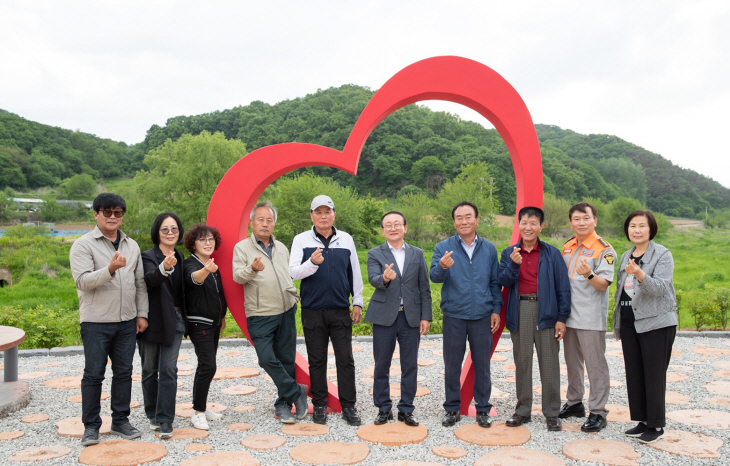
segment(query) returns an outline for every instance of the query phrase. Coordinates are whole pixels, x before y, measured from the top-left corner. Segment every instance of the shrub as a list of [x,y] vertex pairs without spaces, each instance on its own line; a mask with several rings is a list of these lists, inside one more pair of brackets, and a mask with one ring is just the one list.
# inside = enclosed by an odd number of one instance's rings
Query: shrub
[[77,313],[61,310],[53,310],[41,305],[28,309],[8,305],[0,310],[0,325],[16,327],[25,331],[26,338],[19,348],[23,349],[40,348],[47,348],[77,344],[80,340],[80,326]]

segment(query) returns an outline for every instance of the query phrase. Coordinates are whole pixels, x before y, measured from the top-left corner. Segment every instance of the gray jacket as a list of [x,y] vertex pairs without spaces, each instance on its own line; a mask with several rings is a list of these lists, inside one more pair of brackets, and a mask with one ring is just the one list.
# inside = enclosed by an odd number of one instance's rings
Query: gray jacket
[[[677,325],[676,304],[676,297],[673,282],[673,274],[674,266],[672,254],[667,248],[650,240],[648,247],[639,264],[638,264],[646,276],[640,284],[637,279],[635,293],[632,300],[632,306],[635,317],[635,328],[637,333],[642,333],[661,328]],[[620,299],[626,277],[625,269],[635,248],[633,248],[622,255],[617,276],[617,284],[615,297],[614,328],[616,336],[620,338]]]
[[117,232],[121,235],[118,252],[126,258],[126,266],[118,269],[113,276],[109,272],[108,267],[116,251],[110,240],[103,235],[96,226],[91,232],[85,234],[76,240],[70,249],[70,260],[71,272],[77,289],[81,322],[112,323],[127,321],[140,317],[147,318],[149,304],[140,249],[137,243],[122,232]]

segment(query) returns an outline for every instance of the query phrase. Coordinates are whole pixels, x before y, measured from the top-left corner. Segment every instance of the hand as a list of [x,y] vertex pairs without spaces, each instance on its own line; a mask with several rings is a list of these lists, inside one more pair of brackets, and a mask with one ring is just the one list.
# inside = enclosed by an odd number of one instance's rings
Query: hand
[[265,267],[265,264],[261,261],[261,257],[256,257],[252,264],[251,265],[252,269],[257,272],[263,271]]
[[324,259],[320,248],[317,248],[312,254],[310,257],[311,262],[316,265],[321,265]]
[[614,338],[618,341],[620,341],[620,339],[621,338],[617,337],[615,330],[613,333]]
[[114,255],[108,267],[110,274],[113,275],[117,270],[126,266],[126,258],[117,251]]
[[430,327],[430,322],[426,320],[421,320],[420,323],[420,335],[424,335],[428,334]]
[[511,260],[516,264],[521,265],[522,261],[522,257],[520,253],[521,248],[515,247],[514,247],[512,252],[510,255]]
[[213,258],[211,258],[205,263],[204,268],[205,270],[210,273],[215,273],[218,269],[218,267],[215,263]]
[[397,277],[396,272],[391,269],[395,265],[393,264],[389,264],[391,265],[387,265],[383,274],[383,283],[386,284]]
[[575,272],[585,277],[586,277],[592,273],[592,269],[588,266],[587,261],[585,258],[580,258],[580,260],[578,264],[575,269]]
[[628,264],[625,269],[626,273],[630,275],[634,275],[637,276],[641,270],[641,268],[635,263],[634,259],[630,259]]
[[167,271],[171,270],[177,263],[177,261],[175,257],[175,253],[176,252],[172,251],[168,254],[167,254],[163,262],[164,268]]
[[221,319],[220,330],[223,331],[226,327],[226,321],[225,317]]
[[147,319],[142,317],[138,317],[136,323],[137,329],[137,333],[141,333],[145,331],[148,325],[148,323]]
[[353,323],[356,324],[360,322],[362,317],[362,307],[358,306],[353,306],[351,311],[351,315]]
[[492,313],[491,316],[491,333],[493,334],[499,329],[501,318],[500,319],[500,314],[496,313]]
[[451,257],[453,251],[447,251],[442,257],[439,262],[439,264],[442,268],[447,269],[454,265],[454,261]]
[[564,337],[566,332],[566,327],[565,323],[561,322],[557,322],[555,325],[555,337],[557,341],[561,341]]

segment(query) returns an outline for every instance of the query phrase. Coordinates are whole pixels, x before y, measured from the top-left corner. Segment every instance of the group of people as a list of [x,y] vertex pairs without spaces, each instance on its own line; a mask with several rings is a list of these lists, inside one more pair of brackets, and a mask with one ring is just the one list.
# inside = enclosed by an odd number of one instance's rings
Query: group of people
[[[490,362],[494,333],[499,330],[504,286],[506,326],[512,339],[516,374],[516,408],[506,425],[515,427],[531,421],[533,346],[537,351],[542,391],[542,407],[548,431],[561,431],[561,419],[572,416],[586,417],[584,370],[590,379],[589,415],[581,430],[594,433],[605,427],[610,378],[605,355],[609,285],[614,279],[615,250],[595,232],[597,209],[587,202],[574,205],[568,215],[575,234],[560,250],[540,240],[545,214],[537,207],[523,207],[518,214],[520,240],[498,254],[494,245],[476,234],[480,220],[477,206],[465,200],[451,210],[456,233],[436,245],[429,268],[422,250],[403,241],[408,228],[405,215],[394,210],[383,215],[380,226],[385,242],[367,253],[367,279],[375,289],[364,317],[372,325],[374,366],[373,403],[379,409],[373,423],[381,425],[395,418],[390,393],[390,369],[397,343],[401,365],[401,395],[397,405],[397,419],[412,427],[420,424],[414,414],[420,336],[429,333],[432,311],[430,281],[441,284],[445,393],[443,426],[454,426],[462,409],[460,379],[467,341],[473,362],[476,423],[484,428],[492,425]],[[83,446],[99,443],[101,386],[108,357],[112,364],[112,433],[131,440],[142,434],[129,423],[132,365],[136,341],[142,363],[143,405],[152,430],[159,430],[161,439],[172,437],[177,381],[177,359],[183,335],[189,336],[197,355],[191,422],[195,428],[209,429],[208,422],[222,416],[207,409],[206,400],[215,369],[219,334],[225,325],[226,302],[217,265],[211,256],[222,241],[215,227],[195,225],[185,234],[181,220],[172,212],[161,213],[150,228],[154,247],[142,254],[137,244],[119,229],[127,206],[120,196],[105,192],[92,202],[97,228],[75,241],[70,254],[71,269],[78,290],[85,364],[82,386]],[[251,235],[234,245],[231,278],[243,286],[248,332],[260,364],[278,388],[273,413],[284,424],[307,416],[309,392],[313,407],[312,422],[326,424],[328,412],[327,354],[330,341],[334,352],[342,417],[350,425],[362,424],[356,405],[355,367],[352,346],[352,325],[363,319],[363,284],[355,243],[349,234],[335,228],[336,208],[331,198],[321,194],[312,200],[309,212],[313,227],[295,237],[290,251],[273,236],[278,214],[271,202],[258,203],[250,213]],[[663,435],[666,372],[677,325],[671,252],[652,241],[657,232],[656,220],[650,211],[636,211],[627,218],[623,229],[634,247],[620,258],[613,333],[623,344],[631,418],[640,423],[625,433],[649,444]],[[296,342],[296,311],[299,303],[311,379],[308,387],[297,382],[295,368]],[[562,340],[569,381],[566,403],[561,407],[559,353]],[[186,259],[174,247],[181,244],[192,254]],[[298,295],[294,280],[301,281]]]

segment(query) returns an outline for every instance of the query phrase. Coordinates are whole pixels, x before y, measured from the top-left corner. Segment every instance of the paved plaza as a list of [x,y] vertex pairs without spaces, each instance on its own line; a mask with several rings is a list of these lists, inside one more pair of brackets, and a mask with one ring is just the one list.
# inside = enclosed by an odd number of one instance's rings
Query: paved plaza
[[[210,432],[193,429],[190,422],[191,390],[196,361],[192,346],[184,345],[180,355],[177,417],[173,439],[161,440],[151,431],[141,408],[140,359],[136,357],[130,421],[143,432],[141,439],[129,442],[104,434],[100,445],[84,448],[80,444],[81,432],[80,380],[83,367],[83,355],[21,357],[19,367],[20,378],[30,383],[32,398],[27,407],[0,419],[0,464],[18,464],[22,460],[44,460],[44,464],[137,464],[143,462],[154,465],[205,464],[269,465],[284,464],[381,464],[521,465],[648,464],[730,464],[730,339],[725,338],[679,335],[676,340],[667,383],[667,437],[648,447],[622,433],[635,424],[629,420],[621,344],[609,338],[607,352],[612,378],[607,428],[597,434],[580,433],[580,418],[566,419],[563,432],[548,432],[540,408],[540,385],[536,361],[533,370],[534,393],[532,422],[516,429],[503,425],[514,410],[514,369],[510,339],[503,336],[492,360],[492,401],[499,415],[491,429],[478,428],[473,418],[465,417],[454,427],[442,428],[443,376],[442,340],[438,335],[422,339],[419,351],[419,387],[414,411],[422,426],[412,429],[399,422],[377,427],[371,424],[378,410],[372,404],[372,345],[368,338],[355,338],[354,345],[358,382],[358,408],[365,422],[361,428],[348,426],[338,414],[331,414],[326,427],[311,423],[311,414],[295,425],[286,427],[273,417],[275,386],[257,365],[254,349],[243,340],[225,341],[218,354],[219,371],[211,387],[209,408],[224,413],[223,421],[212,421]],[[392,396],[398,397],[399,360],[395,359],[391,372]],[[109,430],[109,399],[102,400],[103,434]],[[564,398],[567,379],[561,351],[561,383]],[[336,382],[333,356],[329,356],[330,380]],[[109,394],[111,371],[107,371],[104,392]],[[306,357],[306,348],[301,341],[297,350]]]

